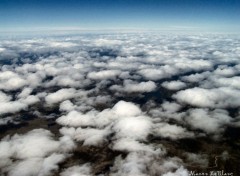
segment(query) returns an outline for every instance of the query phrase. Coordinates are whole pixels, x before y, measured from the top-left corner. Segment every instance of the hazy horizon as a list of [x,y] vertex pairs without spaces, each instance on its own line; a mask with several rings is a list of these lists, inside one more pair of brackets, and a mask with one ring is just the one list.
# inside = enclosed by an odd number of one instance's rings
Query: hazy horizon
[[10,1],[6,0],[0,0],[0,31],[16,31],[57,30],[130,30],[172,30],[176,31],[181,30],[201,32],[220,32],[235,33],[240,31],[240,25],[239,21],[240,17],[240,1],[234,0],[184,0],[180,1],[176,0],[115,0],[116,1],[106,0],[101,1],[99,0],[80,1],[74,0],[65,1],[61,0],[53,0],[49,1],[45,0],[40,1],[34,0],[14,0]]

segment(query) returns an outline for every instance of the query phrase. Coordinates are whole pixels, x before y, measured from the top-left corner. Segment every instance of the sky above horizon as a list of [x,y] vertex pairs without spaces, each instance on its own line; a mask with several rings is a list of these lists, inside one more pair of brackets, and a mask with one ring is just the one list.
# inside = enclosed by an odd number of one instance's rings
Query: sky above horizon
[[130,30],[170,30],[223,32],[236,32],[240,31],[240,25],[239,21],[240,17],[240,1],[236,0],[83,0],[67,0],[69,1],[60,0],[0,0],[0,31],[18,31],[51,30]]

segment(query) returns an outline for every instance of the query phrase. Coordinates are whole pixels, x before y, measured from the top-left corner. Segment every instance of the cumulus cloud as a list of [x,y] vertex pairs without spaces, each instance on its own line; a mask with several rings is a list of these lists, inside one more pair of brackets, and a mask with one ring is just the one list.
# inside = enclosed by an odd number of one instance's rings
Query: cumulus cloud
[[208,133],[221,133],[224,129],[224,125],[229,124],[232,119],[228,114],[228,112],[224,110],[218,109],[217,109],[213,111],[209,111],[206,109],[193,109],[189,110],[189,116],[185,117],[185,119],[191,126],[195,128],[200,129]]
[[28,105],[27,107],[27,104],[24,103],[19,101],[0,101],[0,107],[1,105],[0,114],[15,113],[22,110],[27,109]]
[[173,97],[178,100],[177,101],[200,107],[237,107],[240,103],[238,95],[240,94],[239,90],[230,88],[228,87],[223,87],[212,89],[207,89],[195,87],[195,88],[188,89],[180,91],[173,95]]
[[135,116],[140,115],[142,111],[141,110],[138,106],[130,102],[120,101],[117,103],[116,103],[112,109],[117,115],[122,116]]
[[233,76],[235,77],[227,78],[217,78],[212,81],[218,86],[227,87],[231,87],[236,89],[240,89],[240,77],[238,76]]
[[53,153],[51,152],[56,151],[60,144],[56,141],[52,140],[52,135],[49,131],[40,129],[38,129],[30,132],[25,135],[21,135],[23,136],[17,135],[17,134],[12,137],[10,141],[7,140],[10,144],[12,146],[10,150],[8,151],[12,151],[14,155],[14,157],[21,159],[29,158],[34,157],[43,157],[47,155],[49,153]]
[[162,155],[162,153],[160,152],[152,153],[143,151],[141,152],[133,152],[129,153],[125,159],[122,159],[120,156],[116,158],[114,165],[111,169],[111,175],[117,175],[115,176],[125,175],[123,176],[131,175],[135,176],[136,175],[144,176],[151,175],[156,175],[160,174],[162,175],[172,173],[168,171],[175,170],[176,170],[175,174],[179,175],[180,173],[184,174],[184,176],[189,172],[181,166],[181,161],[180,159],[175,157],[171,158],[169,158],[163,161],[159,159]]
[[194,133],[192,132],[187,131],[186,129],[180,126],[167,124],[168,123],[159,123],[155,125],[153,135],[158,136],[160,136],[164,138],[176,139],[185,138],[189,138],[194,137]]
[[56,172],[59,168],[58,164],[64,160],[65,158],[66,157],[62,154],[53,154],[48,157],[44,158],[32,158],[21,161],[16,163],[8,168],[9,172],[7,173],[11,176],[29,176],[34,175],[45,176],[52,175],[55,170]]
[[218,67],[213,73],[218,75],[223,76],[229,77],[234,76],[238,73],[238,70],[237,69],[233,67],[229,67],[226,65],[222,65]]
[[79,166],[73,166],[66,169],[62,172],[59,174],[62,176],[87,176],[91,175],[91,168],[90,164],[86,163],[88,164],[84,164]]
[[11,100],[11,97],[4,93],[0,91],[0,101],[2,102],[6,102]]
[[0,89],[5,90],[16,90],[21,88],[26,85],[27,85],[28,82],[20,76],[17,74],[13,72],[9,71],[4,71],[6,72],[0,72]]
[[157,87],[155,83],[152,81],[142,82],[138,83],[130,80],[124,80],[123,85],[124,86],[119,86],[115,85],[111,86],[110,90],[122,91],[130,93],[139,92],[150,92],[154,91]]
[[66,126],[78,127],[85,126],[93,126],[102,127],[108,125],[113,121],[119,118],[120,117],[126,117],[137,116],[141,114],[142,112],[140,108],[136,105],[132,103],[123,101],[120,101],[114,105],[111,109],[106,109],[101,112],[95,111],[90,111],[86,113],[84,113],[74,110],[70,111],[67,115],[64,115],[60,117],[55,121],[60,124]]
[[21,91],[22,92],[18,94],[18,97],[21,98],[25,98],[29,96],[33,90],[31,89],[33,88],[25,88]]
[[179,81],[173,81],[169,82],[166,82],[162,83],[162,86],[170,90],[179,90],[185,87],[186,87],[186,83]]
[[66,116],[62,116],[57,119],[57,123],[62,124],[60,125],[72,126],[74,127],[94,125],[94,116],[89,114],[82,114],[81,112],[75,111],[70,111]]
[[126,176],[128,175],[132,175],[147,176],[147,163],[153,162],[153,157],[150,155],[152,154],[146,155],[145,156],[143,152],[142,155],[143,156],[145,157],[140,157],[141,153],[133,152],[132,152],[124,159],[123,159],[120,157],[115,160],[115,164],[113,168],[112,169],[113,174],[111,175],[115,175],[117,176],[122,175]]
[[182,176],[188,176],[189,174],[188,170],[187,170],[182,167],[178,168],[175,172],[169,172],[163,175],[164,176],[177,176],[175,175]]
[[109,79],[113,79],[117,77],[121,72],[118,70],[105,70],[97,72],[92,72],[87,75],[88,78],[95,80],[100,80]]
[[48,94],[45,98],[46,103],[50,105],[53,104],[62,102],[62,101],[76,97],[77,94],[78,96],[77,90],[72,88],[68,88],[70,89],[63,89],[59,90],[56,92]]
[[171,113],[178,112],[176,111],[180,110],[181,106],[178,104],[174,102],[169,102],[167,101],[165,102],[161,105],[164,111]]
[[177,72],[176,68],[172,67],[171,67],[168,65],[164,66],[163,66],[157,69],[158,68],[148,68],[140,70],[139,69],[139,74],[143,76],[146,79],[155,80],[159,80],[164,78],[168,78],[172,76],[177,73]]
[[42,129],[36,129],[24,134],[20,135],[16,134],[10,138],[9,136],[1,140],[0,145],[0,166],[2,169],[2,173],[8,173],[8,175],[15,176],[19,175],[20,176],[41,175],[43,176],[48,175],[52,175],[53,171],[57,171],[59,168],[58,164],[64,160],[68,156],[66,152],[71,151],[75,146],[71,139],[66,137],[62,137],[59,141],[53,139],[53,135],[50,131]]
[[60,129],[60,133],[65,136],[67,136],[74,140],[83,142],[83,145],[90,146],[98,146],[104,144],[107,140],[107,136],[112,133],[111,132],[109,128],[102,129],[88,128],[80,128],[82,127],[77,128],[69,127],[71,128],[64,127]]
[[0,105],[2,108],[0,110],[0,114],[14,113],[18,112],[22,110],[26,110],[30,104],[31,105],[32,105],[40,101],[40,100],[37,96],[31,95],[28,94],[30,93],[23,92],[26,90],[24,89],[22,94],[22,92],[17,96],[21,98],[14,101],[11,100],[14,99],[10,96],[0,91]]
[[197,83],[203,80],[209,75],[210,75],[210,72],[205,72],[203,73],[199,74],[201,73],[192,74],[187,76],[183,76],[181,79],[184,81],[194,83],[196,82]]
[[117,121],[113,128],[117,133],[117,137],[127,137],[135,139],[144,140],[147,136],[149,133],[152,126],[151,121],[147,118],[149,117],[139,116],[137,117],[128,117],[119,119],[118,123]]
[[28,95],[30,96],[25,97],[25,99],[20,99],[21,102],[27,104],[27,105],[31,105],[36,103],[40,101],[40,100],[37,96],[33,95]]
[[67,111],[68,112],[74,110],[76,106],[69,100],[67,100],[63,101],[59,106],[59,109],[62,111]]
[[188,161],[189,161],[192,166],[196,166],[203,167],[203,168],[208,166],[209,162],[208,160],[208,156],[206,154],[202,154],[188,153],[189,152],[185,153],[186,156]]

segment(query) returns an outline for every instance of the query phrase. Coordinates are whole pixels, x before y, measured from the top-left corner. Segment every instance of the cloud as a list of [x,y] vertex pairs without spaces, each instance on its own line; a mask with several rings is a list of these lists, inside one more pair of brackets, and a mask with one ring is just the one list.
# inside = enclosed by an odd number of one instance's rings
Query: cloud
[[194,166],[198,165],[200,167],[208,167],[208,165],[209,163],[207,154],[199,154],[189,153],[185,153],[186,156],[188,161],[192,164],[190,165],[196,165]]
[[96,72],[92,72],[87,75],[87,77],[94,80],[98,80],[111,79],[115,79],[121,72],[118,70],[104,70],[102,71]]
[[97,39],[93,42],[98,46],[107,46],[111,47],[115,45],[119,45],[123,43],[123,41],[121,40],[109,39],[99,38],[101,39]]
[[202,72],[204,73],[199,74],[201,73],[192,74],[187,76],[183,76],[181,79],[184,81],[193,83],[197,83],[202,81],[202,80],[206,79],[207,76],[210,76],[211,73],[209,72]]
[[6,71],[4,72],[0,72],[0,89],[5,90],[16,90],[21,88],[26,85],[27,85],[27,81],[25,80],[15,73],[10,71]]
[[11,97],[4,93],[0,91],[0,101],[3,102],[7,102],[11,100]]
[[73,142],[70,137],[65,136],[61,137],[59,141],[53,139],[53,135],[50,131],[42,129],[35,129],[33,130],[21,135],[16,134],[11,137],[8,136],[1,140],[0,145],[0,168],[2,169],[1,173],[8,173],[8,175],[15,176],[41,175],[43,176],[48,175],[52,175],[53,171],[57,171],[59,168],[58,164],[63,161],[68,157],[68,152],[72,150],[76,146]]
[[179,109],[180,111],[181,106],[178,104],[174,102],[167,102],[167,101],[163,103],[162,106],[163,110],[169,113],[173,113],[178,111]]
[[137,72],[145,78],[145,79],[154,80],[159,80],[164,78],[168,78],[172,76],[177,73],[177,70],[175,68],[171,67],[168,65],[164,66],[163,66],[157,69],[158,68],[148,68],[139,70],[139,72]]
[[8,168],[9,172],[7,173],[11,176],[29,176],[34,175],[45,176],[52,175],[55,170],[56,172],[59,168],[58,164],[64,160],[65,158],[65,156],[61,154],[53,154],[48,157],[43,159],[44,158],[32,158],[21,161],[16,163]]
[[228,114],[228,112],[224,110],[218,109],[217,109],[213,111],[209,111],[206,109],[193,109],[189,110],[189,116],[185,117],[185,120],[194,128],[201,129],[206,132],[209,133],[220,133],[224,130],[224,126],[228,124],[232,119]]
[[155,83],[151,81],[143,82],[138,83],[130,80],[124,80],[123,85],[124,86],[120,86],[114,85],[110,87],[111,90],[127,92],[128,93],[132,93],[137,92],[135,93],[139,92],[142,93],[146,92],[150,92],[154,91],[157,87]]
[[176,170],[176,175],[182,174],[185,176],[189,172],[181,166],[181,161],[180,159],[176,157],[170,158],[163,160],[159,159],[162,157],[162,153],[157,151],[154,153],[143,151],[141,152],[132,152],[127,155],[124,159],[120,156],[115,159],[115,161],[114,165],[111,169],[110,173],[117,176],[120,175],[125,175],[123,176],[131,175],[135,176],[136,175],[143,176],[152,175],[156,175],[160,174],[162,175],[172,173],[169,171],[173,170]]
[[98,146],[102,144],[107,141],[106,139],[107,137],[110,133],[108,128],[102,129],[87,128],[83,129],[81,128],[77,128],[76,130],[75,139],[78,141],[84,141],[83,145]]
[[129,138],[123,138],[116,140],[113,144],[112,149],[114,150],[128,152],[137,152],[144,151],[154,153],[155,151],[154,147],[150,146],[135,140],[133,140]]
[[177,176],[175,175],[182,176],[188,176],[189,174],[188,170],[187,170],[182,167],[178,168],[175,172],[169,172],[163,175],[164,176]]
[[32,93],[33,89],[31,88],[24,88],[21,93],[18,94],[18,98],[26,98],[27,97]]
[[131,138],[139,140],[143,140],[146,139],[146,138],[149,133],[152,126],[151,120],[144,116],[139,116],[137,117],[128,117],[119,119],[116,123],[113,128],[116,133],[117,133],[116,136],[120,138],[124,137]]
[[[101,112],[91,111],[85,114],[73,110],[69,112],[66,116],[62,116],[55,121],[60,124],[64,126],[75,127],[83,127],[90,126],[96,128],[63,128],[60,130],[63,135],[67,135],[75,140],[79,141],[83,141],[83,145],[98,145],[102,143],[107,140],[107,138],[111,133],[115,133],[115,138],[123,138],[128,137],[133,139],[137,139],[144,140],[150,132],[151,125],[151,121],[148,117],[140,116],[142,113],[139,107],[134,104],[129,102],[120,101],[114,105],[112,109],[106,109]],[[101,129],[95,129],[99,127]]]
[[238,70],[237,69],[233,67],[229,67],[226,65],[222,65],[218,67],[213,73],[218,75],[223,76],[229,77],[234,76],[238,73]]
[[240,94],[239,90],[234,89],[227,87],[223,87],[212,89],[207,89],[196,87],[194,88],[188,89],[180,91],[173,95],[173,96],[177,101],[195,106],[202,107],[237,107],[240,103],[238,95]]
[[71,138],[72,139],[77,140],[75,141],[83,142],[83,145],[88,146],[99,146],[103,144],[105,143],[103,142],[107,142],[107,136],[112,133],[108,127],[104,129],[86,128],[80,128],[82,127],[77,128],[69,127],[71,128],[64,127],[60,129],[60,133],[66,137],[66,136]]
[[57,119],[56,122],[62,125],[69,126],[77,127],[84,126],[94,125],[94,116],[89,114],[83,114],[80,112],[78,112],[74,110],[72,111],[70,111],[66,116],[62,116]]
[[112,109],[117,115],[122,116],[135,116],[140,115],[142,111],[141,110],[138,106],[130,102],[120,101],[117,103],[116,103]]
[[230,87],[236,89],[240,89],[240,76],[233,76],[235,77],[227,78],[217,78],[212,81],[216,84],[216,85],[220,87],[220,86],[223,87]]
[[50,105],[53,104],[62,102],[62,101],[76,97],[77,91],[75,89],[71,88],[67,89],[63,89],[59,90],[56,92],[48,94],[45,98],[46,103]]
[[77,166],[73,166],[66,169],[62,172],[59,174],[62,176],[87,176],[91,175],[91,167],[89,163],[88,163],[81,165]]
[[[147,176],[147,168],[146,164],[151,162],[153,158],[152,157],[149,153],[149,155],[144,155],[144,153],[131,152],[125,159],[120,158],[120,157],[115,160],[115,164],[112,169],[113,174],[111,175],[117,175],[115,176],[121,175],[125,176],[130,175],[136,175],[143,176]],[[142,155],[142,157],[138,156],[141,155]]]
[[43,157],[52,152],[56,151],[60,144],[56,141],[52,140],[52,135],[49,131],[41,129],[37,129],[32,131],[31,131],[25,135],[17,135],[17,134],[12,137],[10,141],[9,141],[12,147],[11,148],[14,152],[14,157],[21,159],[29,158],[34,157]]
[[40,102],[40,100],[37,96],[31,95],[30,95],[24,99],[20,99],[21,102],[26,104],[29,105],[36,104],[34,103]]
[[28,105],[19,101],[0,101],[0,107],[1,105],[0,114],[15,113],[20,111],[23,110],[27,109],[28,106],[26,106]]
[[73,110],[77,107],[69,100],[67,100],[63,101],[59,106],[59,109],[62,111],[67,111],[68,112]]
[[194,137],[194,133],[192,132],[187,131],[186,129],[180,126],[167,124],[168,123],[159,123],[154,126],[154,129],[155,127],[153,134],[155,136],[160,136],[164,138],[169,138],[175,140],[175,139],[188,138]]
[[163,81],[162,86],[170,90],[179,90],[186,87],[186,84],[184,82],[178,81],[173,81],[169,82],[164,82]]
[[102,127],[108,125],[113,121],[119,118],[120,117],[126,117],[137,116],[141,114],[142,112],[140,108],[136,105],[132,103],[123,101],[119,101],[119,102],[115,104],[112,108],[113,109],[106,109],[101,112],[95,111],[90,111],[86,113],[85,114],[75,110],[70,111],[67,115],[64,115],[58,118],[56,121],[58,123],[65,126],[79,127],[84,126],[93,126]]
[[0,126],[4,125],[8,125],[10,123],[14,123],[13,118],[11,117],[4,117],[6,118],[1,118],[0,121]]

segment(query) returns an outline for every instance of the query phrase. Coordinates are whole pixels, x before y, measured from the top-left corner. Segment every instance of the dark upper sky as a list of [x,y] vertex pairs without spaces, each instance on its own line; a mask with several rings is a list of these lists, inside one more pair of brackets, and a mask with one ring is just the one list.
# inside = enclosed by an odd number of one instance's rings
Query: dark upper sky
[[59,29],[63,30],[72,29],[90,29],[94,30],[103,29],[110,29],[119,30],[123,29],[158,30],[185,30],[208,31],[225,31],[235,32],[240,31],[240,0],[0,0],[0,31],[29,30],[46,30]]

